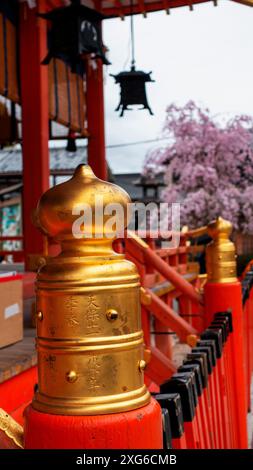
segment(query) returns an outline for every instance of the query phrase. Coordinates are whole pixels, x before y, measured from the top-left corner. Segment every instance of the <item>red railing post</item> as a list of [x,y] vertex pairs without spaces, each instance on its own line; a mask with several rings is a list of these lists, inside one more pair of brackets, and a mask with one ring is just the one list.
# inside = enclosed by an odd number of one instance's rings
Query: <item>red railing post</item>
[[234,244],[228,239],[232,228],[230,223],[220,218],[208,226],[208,233],[214,240],[207,246],[207,270],[208,280],[204,289],[205,321],[207,326],[212,321],[216,312],[228,310],[232,311],[233,327],[233,331],[229,340],[231,346],[230,359],[233,367],[223,372],[220,369],[220,374],[219,389],[222,385],[223,375],[233,374],[228,378],[233,390],[229,390],[230,396],[230,403],[234,407],[230,412],[235,418],[235,422],[233,422],[234,432],[236,432],[236,447],[241,448],[247,448],[247,414],[246,391],[246,370],[243,337],[243,320],[242,297],[241,286],[236,277],[236,270],[235,251]]
[[243,304],[244,315],[243,316],[244,332],[245,354],[245,359],[247,367],[247,402],[249,412],[251,407],[251,381],[253,369],[253,355],[252,357],[253,348],[252,344],[253,340],[253,317],[252,313],[253,301],[253,292],[252,288],[253,284],[253,271],[251,266],[250,268],[243,277],[242,282]]

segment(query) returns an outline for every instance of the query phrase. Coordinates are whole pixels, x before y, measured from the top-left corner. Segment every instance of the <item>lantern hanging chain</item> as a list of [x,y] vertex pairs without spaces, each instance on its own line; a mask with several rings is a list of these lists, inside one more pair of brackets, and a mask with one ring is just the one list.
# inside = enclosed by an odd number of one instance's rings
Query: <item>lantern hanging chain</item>
[[131,5],[130,18],[131,36],[131,42],[132,54],[131,69],[135,69],[135,53],[134,36],[134,25],[133,8],[133,0],[131,0]]

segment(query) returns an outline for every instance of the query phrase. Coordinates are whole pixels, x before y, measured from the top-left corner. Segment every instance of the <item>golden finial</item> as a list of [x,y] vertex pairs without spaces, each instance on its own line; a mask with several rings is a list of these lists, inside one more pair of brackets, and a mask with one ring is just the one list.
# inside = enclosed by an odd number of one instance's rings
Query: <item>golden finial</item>
[[232,223],[220,217],[218,219],[210,223],[207,227],[207,231],[209,235],[213,239],[206,249],[206,265],[208,282],[216,282],[229,283],[237,281],[236,272],[236,256],[234,243],[229,238],[232,232]]
[[[79,165],[75,171],[73,177],[64,183],[54,186],[43,194],[40,200],[34,217],[36,220],[36,226],[40,228],[42,232],[59,241],[77,239],[73,232],[73,226],[78,218],[78,214],[83,215],[84,225],[83,236],[97,239],[106,237],[113,236],[112,228],[108,222],[111,216],[110,211],[103,210],[110,205],[120,205],[122,209],[122,215],[123,219],[118,221],[124,228],[127,224],[127,205],[131,202],[128,194],[121,188],[111,183],[100,180],[94,174],[89,165]],[[95,213],[99,209],[100,213],[95,218]]]
[[[62,247],[60,255],[47,260],[46,264],[40,268],[37,278],[37,331],[38,369],[39,373],[38,390],[33,401],[33,407],[39,411],[54,414],[81,415],[105,414],[136,409],[149,403],[150,396],[143,382],[144,356],[143,334],[141,328],[140,297],[140,285],[138,272],[134,264],[124,259],[124,255],[113,252],[112,242],[116,235],[113,224],[109,220],[111,212],[108,208],[108,204],[116,204],[121,208],[120,223],[122,229],[127,225],[128,205],[130,198],[124,190],[112,184],[99,180],[94,174],[89,166],[80,165],[70,180],[50,189],[41,198],[37,208],[36,221],[41,230],[60,242]],[[83,223],[79,223],[83,216]]]

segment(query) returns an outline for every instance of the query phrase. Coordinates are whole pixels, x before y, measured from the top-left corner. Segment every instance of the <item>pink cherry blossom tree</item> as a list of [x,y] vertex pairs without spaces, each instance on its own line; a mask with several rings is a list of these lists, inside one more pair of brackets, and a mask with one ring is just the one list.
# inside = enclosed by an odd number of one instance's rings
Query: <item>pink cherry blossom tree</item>
[[144,174],[153,175],[162,171],[167,184],[162,194],[163,202],[181,202],[181,223],[193,228],[206,224],[215,218],[221,216],[231,221],[235,229],[244,233],[253,234],[253,119],[248,116],[237,116],[223,125],[215,121],[208,110],[199,107],[191,101],[181,108],[173,104],[167,108],[163,134],[168,140],[166,146],[150,151],[146,158],[143,171]]

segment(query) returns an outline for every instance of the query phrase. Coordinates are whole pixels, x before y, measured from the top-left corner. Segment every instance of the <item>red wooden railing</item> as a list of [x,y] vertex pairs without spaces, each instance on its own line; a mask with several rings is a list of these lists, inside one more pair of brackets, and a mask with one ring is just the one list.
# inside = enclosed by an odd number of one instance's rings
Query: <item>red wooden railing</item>
[[151,352],[149,365],[146,372],[147,382],[151,381],[159,384],[175,372],[175,366],[172,361],[173,351],[173,340],[172,335],[176,334],[181,342],[186,342],[188,337],[195,334],[203,328],[203,317],[202,298],[198,289],[201,282],[198,275],[198,267],[196,263],[189,263],[190,246],[186,245],[187,237],[183,234],[179,234],[180,244],[177,248],[162,248],[156,245],[161,245],[160,241],[153,238],[151,233],[144,240],[129,230],[123,240],[118,240],[115,245],[116,251],[125,252],[126,258],[135,263],[140,275],[142,290],[141,302],[142,306],[142,322],[145,343]]
[[[244,335],[244,360],[242,355],[241,320],[242,309],[239,304],[242,300],[239,295],[240,285],[233,281],[228,284],[217,286],[216,299],[214,285],[206,291],[204,306],[198,287],[203,286],[195,264],[189,261],[189,254],[196,248],[187,245],[186,240],[201,234],[201,230],[181,236],[179,248],[167,249],[157,247],[155,240],[142,240],[130,232],[124,242],[126,257],[135,263],[140,273],[142,289],[142,318],[145,342],[151,353],[151,359],[146,371],[147,383],[152,391],[160,391],[160,395],[155,395],[163,408],[172,407],[168,393],[179,394],[183,410],[181,426],[184,430],[179,439],[178,429],[172,431],[172,447],[195,448],[247,448],[246,410],[244,392],[247,397],[248,408],[250,405],[250,389],[253,370],[253,288],[253,270],[246,273],[243,280],[244,294],[243,329]],[[193,348],[185,358],[183,365],[177,371],[172,361],[172,352],[171,335],[173,331],[182,342],[191,340]],[[202,388],[195,385],[195,396],[190,390],[197,378],[196,366],[202,370]],[[245,371],[247,386],[245,387]],[[177,409],[178,416],[181,409]],[[203,249],[198,247],[196,251]]]

